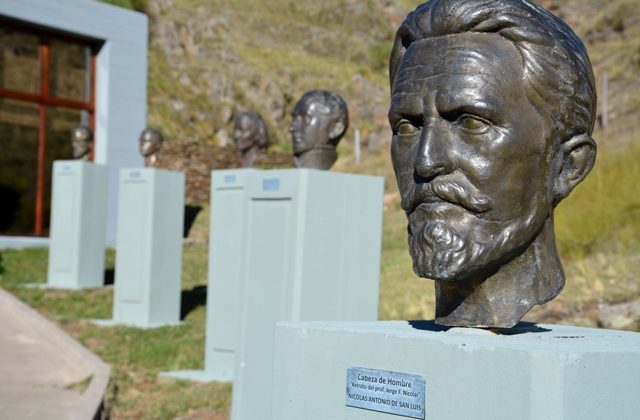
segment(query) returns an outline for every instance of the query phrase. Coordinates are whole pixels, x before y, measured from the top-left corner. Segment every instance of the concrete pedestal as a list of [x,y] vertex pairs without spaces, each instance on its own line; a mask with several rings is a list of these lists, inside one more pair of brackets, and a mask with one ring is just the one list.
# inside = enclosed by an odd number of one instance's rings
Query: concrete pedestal
[[215,381],[229,382],[240,376],[247,376],[246,384],[239,380],[234,387],[233,419],[252,418],[258,411],[263,420],[266,413],[260,406],[270,403],[270,396],[254,392],[253,381],[271,381],[272,338],[275,322],[284,319],[376,320],[377,316],[382,214],[383,178],[352,175],[302,169],[276,170],[235,169],[213,171],[211,186],[211,222],[205,358],[205,369],[164,372],[159,376],[204,382]]
[[[640,416],[640,333],[550,325],[521,324],[502,336],[484,330],[438,327],[431,322],[386,321],[373,323],[293,322],[279,323],[277,327],[274,365],[275,381],[264,392],[273,391],[273,418],[278,420],[375,419],[403,418],[388,413],[346,406],[347,368],[356,367],[406,373],[423,377],[426,382],[424,403],[427,420],[633,420]],[[381,399],[392,407],[394,396]]]
[[105,233],[107,198],[107,166],[76,160],[63,161],[54,161],[53,170],[53,178],[47,287],[66,289],[77,289],[102,287],[104,283]]
[[148,168],[143,169],[123,169],[120,173],[120,180],[114,298],[113,320],[99,323],[103,325],[122,324],[145,328],[179,324],[180,319],[182,243],[184,223],[184,173]]
[[205,369],[162,372],[159,376],[201,382],[233,382],[242,303],[241,297],[242,287],[242,269],[245,264],[244,237],[247,223],[246,216],[247,201],[246,186],[249,179],[256,171],[252,169],[232,169],[211,171],[210,225],[209,258],[205,355]]
[[[304,169],[287,170],[255,171],[246,181],[246,224],[244,232],[241,313],[236,355],[236,363],[232,407],[232,420],[270,420],[273,373],[273,350],[275,323],[282,320],[377,320],[382,214],[383,181],[381,177],[362,176]],[[223,276],[212,281],[225,281]]]

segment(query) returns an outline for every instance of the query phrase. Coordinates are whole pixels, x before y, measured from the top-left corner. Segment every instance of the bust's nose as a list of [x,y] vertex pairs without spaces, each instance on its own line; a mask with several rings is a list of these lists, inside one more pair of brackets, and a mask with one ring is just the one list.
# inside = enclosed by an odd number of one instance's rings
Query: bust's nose
[[442,122],[431,121],[424,126],[422,130],[414,167],[414,178],[417,183],[429,182],[436,177],[442,175],[452,172],[455,169],[451,157],[451,149],[452,145],[450,137]]
[[299,126],[299,118],[294,117],[289,127],[288,131],[291,133],[295,132],[294,131],[298,130]]

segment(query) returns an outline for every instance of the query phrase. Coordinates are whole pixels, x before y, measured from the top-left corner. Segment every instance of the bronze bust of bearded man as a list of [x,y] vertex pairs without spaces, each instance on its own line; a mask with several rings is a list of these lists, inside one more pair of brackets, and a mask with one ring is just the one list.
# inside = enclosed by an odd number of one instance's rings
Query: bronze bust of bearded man
[[595,118],[596,95],[592,68],[584,45],[565,23],[541,7],[524,0],[430,0],[409,14],[397,32],[390,60],[391,103],[389,119],[393,133],[391,153],[401,197],[401,204],[407,215],[409,247],[416,275],[436,281],[436,322],[440,325],[507,328],[515,325],[534,305],[545,303],[559,294],[564,284],[564,276],[555,241],[552,210],[584,179],[594,165],[597,147],[591,136]]

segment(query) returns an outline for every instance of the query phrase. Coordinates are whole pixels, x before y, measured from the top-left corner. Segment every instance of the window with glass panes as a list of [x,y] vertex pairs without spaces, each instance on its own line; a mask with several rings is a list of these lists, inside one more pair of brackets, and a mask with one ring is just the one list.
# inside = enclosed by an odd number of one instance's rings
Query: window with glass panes
[[89,42],[0,21],[0,235],[27,235],[44,236],[48,235],[51,193],[51,174],[53,160],[72,159],[70,132],[75,126],[84,125],[94,128],[94,108],[95,48]]

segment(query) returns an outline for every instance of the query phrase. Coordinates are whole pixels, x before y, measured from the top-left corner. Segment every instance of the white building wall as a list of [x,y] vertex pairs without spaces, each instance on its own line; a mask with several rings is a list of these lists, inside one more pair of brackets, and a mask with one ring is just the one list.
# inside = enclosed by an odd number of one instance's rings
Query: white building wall
[[147,55],[148,21],[146,15],[91,0],[0,0],[0,16],[7,17],[48,29],[94,39],[103,42],[96,59],[95,162],[109,165],[109,193],[107,215],[106,239],[108,245],[115,245],[118,176],[120,168],[143,166],[143,160],[138,151],[138,138],[146,123],[147,83]]

